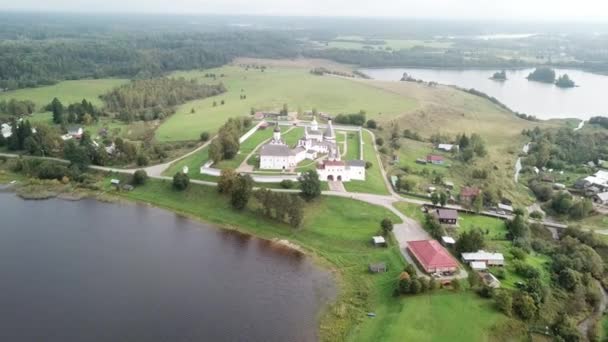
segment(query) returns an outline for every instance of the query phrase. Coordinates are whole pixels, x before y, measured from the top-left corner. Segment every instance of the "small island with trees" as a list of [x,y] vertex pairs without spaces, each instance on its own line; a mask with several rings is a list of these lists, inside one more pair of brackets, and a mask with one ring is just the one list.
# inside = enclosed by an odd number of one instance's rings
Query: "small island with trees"
[[576,87],[576,85],[574,81],[569,78],[568,74],[565,74],[561,76],[556,80],[555,85],[561,88],[571,88]]
[[491,80],[500,81],[506,81],[507,79],[506,71],[504,70],[496,72],[490,78]]
[[527,79],[529,80],[546,83],[555,83],[556,77],[556,75],[555,70],[547,67],[537,67],[533,72],[528,75]]
[[566,74],[557,77],[554,69],[547,67],[537,67],[533,72],[528,75],[527,79],[530,80],[545,83],[550,83],[554,84],[558,87],[563,88],[572,88],[576,86],[575,82]]

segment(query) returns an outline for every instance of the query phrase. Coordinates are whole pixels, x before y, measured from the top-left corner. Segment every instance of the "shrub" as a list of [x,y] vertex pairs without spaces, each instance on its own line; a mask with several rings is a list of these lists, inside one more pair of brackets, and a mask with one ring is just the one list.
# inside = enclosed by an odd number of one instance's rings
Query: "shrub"
[[173,180],[173,186],[175,190],[181,191],[185,190],[188,188],[190,181],[188,175],[184,173],[180,172],[179,172],[174,175]]
[[515,259],[523,261],[525,261],[527,254],[525,250],[519,247],[514,247],[511,249],[511,253]]
[[139,154],[136,161],[138,166],[147,166],[149,163],[149,158],[144,154]]
[[371,169],[369,168],[373,167],[373,163],[368,161],[366,161],[365,165],[365,169]]
[[203,142],[205,142],[209,140],[210,136],[211,135],[207,132],[205,131],[200,134],[200,140]]
[[534,219],[538,220],[542,220],[544,216],[542,212],[538,211],[533,211],[529,216]]
[[141,169],[134,172],[132,180],[132,185],[136,186],[140,185],[144,185],[148,178],[147,172],[145,170]]
[[294,187],[295,183],[292,181],[288,179],[287,179],[280,181],[280,186],[285,189],[292,189]]
[[380,137],[376,138],[376,141],[375,141],[378,146],[383,146],[384,144],[384,139]]
[[378,128],[377,127],[377,124],[375,120],[370,120],[372,119],[368,120],[366,124],[367,128],[374,129]]
[[540,271],[535,267],[518,260],[514,260],[512,264],[516,273],[521,276],[528,279],[541,277],[540,276]]

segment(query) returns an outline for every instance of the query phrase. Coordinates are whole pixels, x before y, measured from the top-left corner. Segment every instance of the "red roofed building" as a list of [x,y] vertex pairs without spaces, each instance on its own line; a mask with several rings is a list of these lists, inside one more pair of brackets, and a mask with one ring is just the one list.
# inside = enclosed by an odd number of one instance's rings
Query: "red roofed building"
[[440,165],[444,163],[444,157],[436,155],[427,155],[427,159],[426,157],[427,163],[433,164]]
[[410,254],[416,259],[418,263],[427,273],[448,272],[455,272],[459,268],[458,263],[454,257],[436,240],[423,240],[419,241],[414,241],[408,242],[408,249]]
[[475,187],[463,187],[460,192],[460,200],[462,203],[469,204],[469,205],[474,201],[476,197],[480,195],[480,189]]

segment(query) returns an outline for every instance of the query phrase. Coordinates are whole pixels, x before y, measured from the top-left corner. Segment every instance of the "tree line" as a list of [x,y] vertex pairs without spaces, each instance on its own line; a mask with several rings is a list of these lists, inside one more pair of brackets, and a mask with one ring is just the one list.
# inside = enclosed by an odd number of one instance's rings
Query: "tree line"
[[161,119],[173,113],[176,106],[195,99],[200,99],[218,95],[227,91],[223,84],[210,85],[198,83],[195,79],[187,80],[183,78],[153,78],[155,79],[136,80],[116,88],[101,96],[104,102],[106,111],[114,114],[123,121],[130,122],[136,120],[150,120]]
[[[41,37],[34,39],[22,39],[41,27],[39,23],[31,21],[31,25],[23,25],[20,36],[0,41],[0,91],[48,85],[64,80],[89,78],[122,77],[142,79],[157,77],[174,70],[186,70],[219,67],[240,56],[253,57],[295,57],[297,43],[286,34],[272,31],[175,32],[149,33],[134,27],[126,27],[127,32],[120,33],[87,25],[87,30],[83,32],[67,29],[68,33],[49,30]],[[70,39],[63,39],[68,34]]]
[[28,100],[18,100],[13,98],[9,100],[0,100],[0,114],[6,114],[12,116],[20,116],[31,115],[36,109],[36,105],[32,101]]

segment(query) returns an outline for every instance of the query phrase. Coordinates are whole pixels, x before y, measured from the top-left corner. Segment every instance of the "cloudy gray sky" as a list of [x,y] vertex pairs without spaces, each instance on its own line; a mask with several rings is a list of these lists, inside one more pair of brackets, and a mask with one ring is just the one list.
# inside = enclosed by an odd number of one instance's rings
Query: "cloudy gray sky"
[[583,19],[608,20],[608,0],[170,0],[0,0],[0,10],[18,10],[98,12],[192,13],[219,14],[247,14],[329,16],[372,16],[467,19],[472,18],[485,18],[534,19],[545,20],[568,19],[579,20]]

